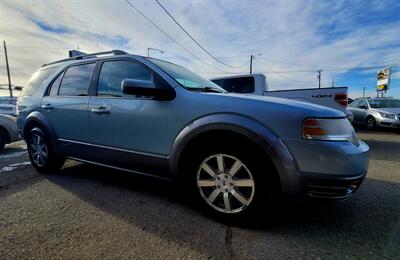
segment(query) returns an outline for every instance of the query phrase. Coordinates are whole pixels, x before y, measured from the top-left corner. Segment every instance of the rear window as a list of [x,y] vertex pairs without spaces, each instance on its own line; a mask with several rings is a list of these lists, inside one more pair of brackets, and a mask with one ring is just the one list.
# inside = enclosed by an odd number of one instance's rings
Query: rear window
[[255,89],[254,77],[237,77],[239,78],[221,79],[213,80],[213,82],[221,87],[227,91],[233,93],[243,93],[241,94],[248,93],[254,93]]
[[51,76],[58,68],[59,67],[50,67],[52,68],[47,68],[41,69],[35,72],[21,94],[23,96],[30,96],[41,86],[43,82]]

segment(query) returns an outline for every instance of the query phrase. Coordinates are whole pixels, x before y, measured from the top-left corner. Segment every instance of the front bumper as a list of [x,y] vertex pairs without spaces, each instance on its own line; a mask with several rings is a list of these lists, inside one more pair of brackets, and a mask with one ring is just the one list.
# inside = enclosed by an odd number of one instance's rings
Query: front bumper
[[314,198],[339,200],[346,199],[352,195],[358,188],[366,175],[369,161],[369,148],[367,144],[361,141],[359,146],[346,142],[318,141],[292,139],[283,139],[275,143],[271,149],[276,151],[276,156],[272,157],[279,174],[281,183],[281,189],[284,197],[297,199],[310,198]]
[[382,118],[377,120],[377,125],[381,127],[396,128],[400,128],[400,120],[387,118]]
[[306,190],[306,196],[310,198],[317,199],[343,200],[350,198],[357,190],[360,186],[366,175],[366,171],[365,173],[355,176],[347,177],[339,176],[335,176],[315,175],[311,175],[305,176]]

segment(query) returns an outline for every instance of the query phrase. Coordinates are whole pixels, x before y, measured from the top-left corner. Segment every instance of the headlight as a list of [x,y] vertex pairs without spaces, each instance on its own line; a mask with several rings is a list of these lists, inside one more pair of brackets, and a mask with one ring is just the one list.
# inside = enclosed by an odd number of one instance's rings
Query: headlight
[[354,130],[349,121],[345,118],[308,118],[303,121],[302,127],[303,139],[311,140],[334,141],[345,141],[353,143],[355,145],[359,145],[359,142]]
[[387,113],[379,112],[382,117],[391,119],[395,119],[395,114],[391,114]]

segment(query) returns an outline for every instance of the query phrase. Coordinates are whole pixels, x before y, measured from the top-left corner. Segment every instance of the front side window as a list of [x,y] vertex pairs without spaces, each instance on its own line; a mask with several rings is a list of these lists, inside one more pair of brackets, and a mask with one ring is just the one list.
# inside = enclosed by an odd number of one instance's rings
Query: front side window
[[361,101],[362,100],[356,100],[354,101],[350,104],[349,105],[350,107],[354,107],[357,108]]
[[361,108],[368,108],[367,102],[364,100],[363,100],[359,103],[358,107]]
[[91,64],[86,64],[69,67],[66,71],[59,88],[58,95],[63,96],[87,96],[91,77],[96,63],[89,63]]
[[148,81],[152,81],[152,71],[147,67],[140,62],[132,61],[122,61],[108,61],[104,62],[101,68],[98,82],[97,93],[98,96],[112,96],[117,97],[126,96],[122,92],[121,86],[124,79],[132,79]]

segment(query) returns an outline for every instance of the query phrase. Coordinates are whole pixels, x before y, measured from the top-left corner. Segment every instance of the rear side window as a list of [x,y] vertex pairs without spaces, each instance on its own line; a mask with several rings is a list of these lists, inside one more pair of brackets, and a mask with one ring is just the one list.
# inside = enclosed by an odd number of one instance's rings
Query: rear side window
[[254,77],[238,77],[240,78],[223,79],[213,80],[213,82],[226,90],[226,91],[234,93],[254,93],[255,89]]
[[56,96],[58,93],[58,91],[60,84],[63,74],[62,72],[53,83],[50,89],[49,96]]
[[91,77],[96,63],[89,63],[91,64],[86,64],[69,67],[66,71],[62,80],[59,88],[58,95],[65,96],[87,96]]
[[43,82],[47,79],[56,71],[58,67],[50,67],[52,68],[47,68],[41,69],[34,73],[27,85],[21,94],[21,96],[29,96],[33,95],[36,90],[40,87]]
[[151,81],[152,79],[152,71],[142,63],[133,61],[124,61],[108,61],[104,62],[101,68],[98,82],[97,95],[100,96],[109,96],[120,97],[125,95],[122,92],[121,86],[123,79],[133,79]]

